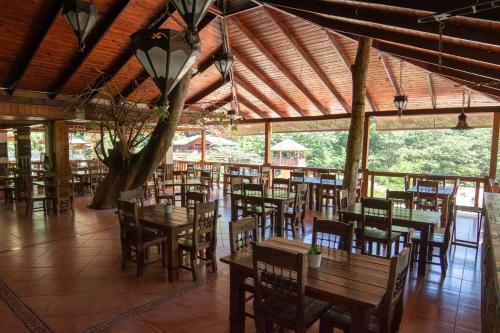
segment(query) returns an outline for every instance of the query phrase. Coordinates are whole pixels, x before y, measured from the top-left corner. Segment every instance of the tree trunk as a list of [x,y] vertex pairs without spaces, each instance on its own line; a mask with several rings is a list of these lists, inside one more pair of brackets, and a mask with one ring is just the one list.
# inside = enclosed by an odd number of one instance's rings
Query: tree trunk
[[108,209],[116,207],[120,192],[138,188],[144,184],[152,175],[156,167],[164,157],[171,144],[185,104],[185,97],[189,86],[191,75],[189,71],[169,95],[169,100],[171,107],[169,116],[164,119],[160,119],[154,129],[148,142],[140,152],[132,155],[129,160],[123,161],[116,159],[109,168],[109,172],[98,186],[90,208],[97,209]]
[[349,132],[346,153],[346,159],[344,171],[344,188],[348,189],[349,193],[349,204],[353,204],[356,199],[356,190],[358,178],[358,173],[363,140],[363,129],[365,118],[365,107],[366,85],[366,80],[370,56],[370,50],[372,42],[372,38],[360,37],[355,62],[352,68],[352,73],[353,89],[351,122]]

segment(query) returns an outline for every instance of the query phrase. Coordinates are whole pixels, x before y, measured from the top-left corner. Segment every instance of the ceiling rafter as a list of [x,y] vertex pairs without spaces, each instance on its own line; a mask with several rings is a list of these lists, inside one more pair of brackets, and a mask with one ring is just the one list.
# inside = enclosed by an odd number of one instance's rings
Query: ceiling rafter
[[386,55],[382,54],[379,54],[379,57],[386,73],[389,80],[393,88],[395,95],[401,95],[401,90],[395,77],[389,62]]
[[238,101],[260,117],[264,119],[266,118],[270,118],[266,112],[264,112],[261,110],[253,103],[240,94],[239,96],[238,94]]
[[287,96],[287,94],[280,88],[275,85],[271,85],[272,80],[265,74],[254,66],[241,54],[237,50],[233,49],[232,52],[236,56],[237,60],[237,64],[244,66],[248,70],[254,74],[260,80],[271,90],[288,104],[298,113],[302,116],[307,116],[307,112],[300,107],[300,106]]
[[302,84],[300,80],[290,73],[288,69],[270,53],[268,48],[262,44],[262,42],[256,38],[254,34],[249,31],[247,27],[242,24],[239,20],[233,17],[231,20],[246,37],[279,71],[317,108],[320,112],[324,114],[328,114],[329,112],[306,87]]
[[[340,44],[336,41],[331,31],[325,30],[325,32],[327,36],[331,42],[334,48],[344,64],[346,66],[350,73],[352,73],[352,66],[350,61]],[[366,98],[368,101],[373,111],[379,111],[379,109],[369,91],[368,86],[366,89]]]
[[[380,40],[409,46],[430,51],[436,51],[440,37],[436,35],[424,35],[418,32],[405,30],[401,30],[397,31],[397,28],[385,26],[370,26],[363,22],[359,21],[347,21],[331,16],[322,16],[318,13],[313,13],[287,8],[286,10],[276,7],[272,7],[273,9],[293,17],[298,17],[320,27],[326,28],[340,32],[369,37]],[[443,55],[452,55],[462,58],[490,64],[498,64],[498,60],[500,56],[500,47],[492,47],[485,49],[483,45],[479,45],[474,46],[469,43],[459,43],[455,40],[444,36],[442,40],[443,44]]]
[[[263,3],[267,3],[279,6],[283,8],[292,8],[313,13],[320,13],[325,16],[333,16],[355,21],[361,21],[376,25],[389,26],[410,30],[428,33],[438,35],[438,28],[436,24],[421,24],[417,22],[419,15],[414,11],[404,9],[404,8],[388,10],[388,8],[383,6],[374,6],[368,3],[361,3],[358,1],[350,1],[336,0],[324,1],[312,0],[308,1],[298,0],[262,0]],[[496,33],[492,24],[484,25],[479,25],[475,22],[466,22],[462,19],[459,24],[455,22],[448,24],[444,30],[443,35],[472,42],[500,46],[500,36]]]
[[106,34],[120,16],[128,7],[135,2],[132,0],[121,0],[116,3],[106,14],[105,18],[98,21],[98,25],[91,32],[86,41],[86,46],[83,52],[76,52],[68,62],[68,65],[61,71],[56,80],[54,85],[49,90],[49,97],[55,98],[65,86],[83,65]]
[[21,81],[31,64],[33,59],[51,28],[57,20],[58,17],[61,11],[61,5],[60,1],[51,1],[53,2],[46,17],[42,19],[41,28],[38,33],[34,38],[27,38],[21,54],[26,56],[20,57],[19,64],[15,68],[7,81],[7,93],[12,95]]
[[428,72],[427,78],[429,93],[431,97],[431,101],[432,103],[433,109],[436,109],[437,107],[437,100],[434,86],[433,82],[432,77],[433,74],[430,72]]
[[186,103],[189,106],[197,103],[208,96],[224,86],[230,81],[226,79],[224,82],[222,79],[211,84],[200,92],[196,94],[187,100]]
[[275,25],[289,41],[302,57],[303,59],[315,73],[323,84],[337,100],[346,112],[351,112],[351,108],[343,97],[318,64],[317,65],[308,53],[305,50],[301,44],[296,38],[293,34],[280,19],[272,9],[272,7],[264,6],[264,10],[269,18],[273,21]]
[[235,79],[239,86],[245,90],[251,95],[265,105],[274,113],[280,117],[284,116],[279,112],[277,111],[278,109],[266,96],[253,87],[251,85],[247,80],[242,77],[235,75]]

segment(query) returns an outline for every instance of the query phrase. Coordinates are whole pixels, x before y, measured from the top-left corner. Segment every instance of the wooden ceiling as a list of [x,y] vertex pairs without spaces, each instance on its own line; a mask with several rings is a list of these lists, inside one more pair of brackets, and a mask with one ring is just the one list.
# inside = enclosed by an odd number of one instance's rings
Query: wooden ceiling
[[[462,107],[462,85],[472,89],[471,106],[495,110],[500,104],[500,12],[498,8],[465,17],[451,17],[444,26],[442,42],[442,62],[440,67],[438,54],[439,36],[438,23],[417,23],[418,18],[468,5],[474,1],[394,0],[359,1],[337,0],[266,0],[262,1],[240,0],[224,0],[226,4],[226,17],[229,45],[238,60],[233,69],[241,116],[246,120],[311,118],[348,116],[351,109],[351,65],[354,61],[359,36],[374,37],[367,84],[367,112],[394,112],[393,95],[404,92],[408,97],[407,113],[455,108]],[[152,103],[159,97],[159,92],[131,51],[130,35],[154,22],[164,28],[183,29],[181,21],[171,7],[171,15],[165,15],[165,0],[93,0],[100,12],[99,21],[87,39],[85,51],[77,52],[76,37],[60,14],[60,0],[20,0],[3,2],[0,13],[0,86],[5,95],[26,96],[27,92],[41,93],[44,98],[58,100],[81,94],[90,86],[96,86],[109,81],[124,96],[133,101],[145,99]],[[192,80],[187,99],[187,106],[193,110],[228,104],[232,99],[231,82],[223,82],[211,59],[221,48],[221,1],[217,1],[199,26],[202,50],[197,73]],[[403,69],[403,82],[399,79],[400,65]]]

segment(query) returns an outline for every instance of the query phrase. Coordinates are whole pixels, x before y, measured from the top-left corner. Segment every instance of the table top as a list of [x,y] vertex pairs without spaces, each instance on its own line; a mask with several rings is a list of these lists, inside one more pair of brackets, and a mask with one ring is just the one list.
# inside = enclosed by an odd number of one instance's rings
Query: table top
[[188,228],[192,226],[193,215],[189,214],[187,208],[175,206],[169,206],[169,210],[167,213],[167,205],[163,204],[158,204],[156,205],[150,205],[139,208],[139,220],[145,225],[159,229],[163,229]]
[[167,180],[164,182],[163,183],[164,186],[190,186],[201,185],[201,180],[199,179],[187,179],[187,181],[175,180]]
[[[398,208],[394,208],[392,214],[393,222],[399,222],[402,224],[423,224],[436,225],[440,220],[440,214],[439,212],[423,210],[410,209],[399,207]],[[354,205],[350,205],[346,210],[340,210],[341,213],[345,213],[358,216],[361,216],[362,212],[362,208],[361,203],[355,203]]]
[[[439,187],[438,190],[438,195],[443,195],[450,196],[453,192],[453,187]],[[407,191],[415,193],[417,192],[417,186],[413,186],[415,187],[412,187]],[[420,192],[423,193],[430,193],[432,192],[426,189],[427,188],[422,188]]]
[[[304,183],[316,185],[319,185],[320,183],[320,178],[318,177],[304,177]],[[336,182],[336,186],[338,187],[342,187],[343,185],[343,179],[337,179]]]
[[253,177],[251,178],[261,177],[261,175],[260,173],[245,171],[244,171],[237,174],[225,173],[223,174],[227,176],[238,177]]
[[[278,191],[274,191],[274,192],[269,188],[265,188],[264,191],[264,200],[279,201],[288,201],[292,202],[295,198],[295,192]],[[241,191],[236,191],[232,192],[232,196],[233,195],[237,198],[243,197],[244,196],[243,191],[239,190]]]
[[[327,252],[324,251],[321,265],[319,269],[307,268],[306,285],[306,294],[332,303],[340,302],[376,308],[380,305],[386,292],[390,265],[390,260],[352,253],[349,258],[345,252],[331,249]],[[237,266],[249,274],[253,273],[253,266],[251,248],[250,250],[230,255],[220,259],[224,263]],[[262,242],[262,244],[283,249],[290,251],[306,253],[310,245],[298,241],[285,239],[276,237]]]

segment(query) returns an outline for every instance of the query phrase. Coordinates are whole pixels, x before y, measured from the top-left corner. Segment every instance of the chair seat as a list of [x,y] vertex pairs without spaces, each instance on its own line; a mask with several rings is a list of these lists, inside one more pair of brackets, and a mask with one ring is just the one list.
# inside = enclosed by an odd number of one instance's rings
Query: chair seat
[[[193,247],[192,238],[190,235],[185,237],[180,237],[178,240],[178,244],[186,248],[191,248]],[[210,241],[203,238],[200,238],[198,241],[198,247],[200,247],[202,248],[209,245],[210,243]]]
[[[247,207],[247,212],[255,214],[262,214],[262,207],[260,206],[250,206],[252,207]],[[265,214],[269,214],[274,212],[275,210],[275,208],[271,207],[264,207],[264,210]]]
[[[157,241],[160,242],[160,241],[164,241],[166,238],[158,234],[157,232],[145,229],[142,232],[142,241],[146,246],[146,243]],[[130,231],[127,235],[127,239],[131,240],[135,240],[137,236],[137,235],[134,231]]]
[[[368,238],[375,239],[379,239],[383,240],[387,239],[387,231],[384,231],[376,228],[366,227],[364,233],[365,231],[365,236]],[[397,232],[392,232],[391,235],[391,239],[394,239],[392,240],[398,239],[401,235],[401,233]]]
[[[444,234],[438,233],[432,233],[430,237],[430,241],[431,245],[434,244],[444,244]],[[416,231],[413,235],[412,237],[412,241],[415,242],[420,242],[420,235],[421,235],[419,231]]]
[[[297,326],[296,310],[296,306],[277,300],[266,299],[261,303],[261,308],[264,313],[278,318],[284,322],[286,326],[293,328]],[[332,306],[328,303],[305,296],[304,312],[305,312],[304,320],[306,327],[310,326],[320,318],[320,317]]]
[[[325,313],[320,320],[328,324],[326,326],[332,327],[336,327],[345,330],[349,330],[351,325],[351,317],[349,313],[344,312],[336,307],[333,307]],[[368,328],[370,332],[379,332],[377,321],[376,317],[370,315],[370,320]]]

